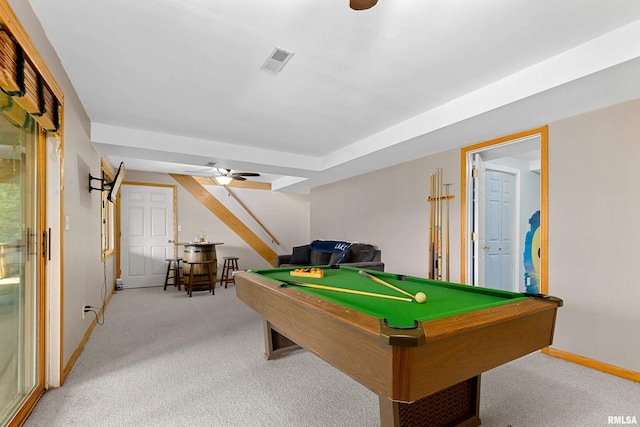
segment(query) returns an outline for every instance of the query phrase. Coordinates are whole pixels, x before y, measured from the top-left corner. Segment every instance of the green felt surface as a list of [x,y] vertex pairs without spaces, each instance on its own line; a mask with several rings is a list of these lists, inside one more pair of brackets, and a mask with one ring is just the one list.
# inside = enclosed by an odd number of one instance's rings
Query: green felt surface
[[[436,281],[409,276],[403,281],[397,279],[397,274],[374,271],[367,272],[389,283],[414,295],[418,292],[427,294],[427,301],[423,303],[399,301],[318,289],[295,287],[299,290],[368,314],[377,318],[386,318],[390,324],[399,327],[410,327],[416,319],[421,322],[527,299],[522,294]],[[333,269],[325,267],[323,278],[296,277],[289,274],[292,268],[283,268],[259,270],[251,272],[275,281],[285,280],[329,286],[403,297],[402,294],[358,273],[359,269],[348,267]]]

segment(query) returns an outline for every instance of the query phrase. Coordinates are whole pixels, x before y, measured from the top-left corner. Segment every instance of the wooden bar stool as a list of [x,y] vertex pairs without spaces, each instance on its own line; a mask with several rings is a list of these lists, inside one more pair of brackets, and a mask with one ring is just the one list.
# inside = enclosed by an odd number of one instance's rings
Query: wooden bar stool
[[226,289],[229,283],[235,284],[235,280],[233,275],[233,271],[239,271],[238,262],[238,257],[223,257],[224,261],[221,279],[221,287],[223,284]]
[[184,258],[167,258],[166,261],[168,262],[167,269],[164,286],[164,290],[166,291],[169,280],[173,281],[173,285],[178,287],[180,291],[182,282],[181,269],[180,262],[182,262]]
[[[188,266],[189,273],[188,280],[188,284],[185,282],[185,288],[191,298],[194,287],[205,287],[202,289],[195,289],[198,290],[203,290],[208,289],[213,295],[215,294],[214,287],[215,289],[216,278],[213,273],[216,261],[217,260],[203,260],[199,261],[184,261]],[[207,270],[207,274],[194,274],[194,267],[201,266]]]

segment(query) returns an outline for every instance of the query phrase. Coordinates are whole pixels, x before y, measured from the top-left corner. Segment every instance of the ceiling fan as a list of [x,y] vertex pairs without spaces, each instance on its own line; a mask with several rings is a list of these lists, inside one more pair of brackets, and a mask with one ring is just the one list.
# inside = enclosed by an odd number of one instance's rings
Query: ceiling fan
[[215,176],[216,179],[224,177],[233,179],[234,180],[244,181],[247,179],[244,177],[257,177],[261,175],[259,173],[247,172],[232,172],[231,170],[219,168],[216,168],[218,175]]
[[259,173],[247,172],[234,172],[229,169],[215,167],[216,163],[210,161],[206,166],[211,167],[210,172],[205,173],[201,171],[187,171],[185,172],[206,176],[210,176],[214,178],[219,184],[223,185],[227,185],[233,180],[246,181],[246,177],[257,177],[261,175]]
[[377,1],[378,0],[350,0],[350,7],[355,10],[365,10],[370,8],[376,5]]

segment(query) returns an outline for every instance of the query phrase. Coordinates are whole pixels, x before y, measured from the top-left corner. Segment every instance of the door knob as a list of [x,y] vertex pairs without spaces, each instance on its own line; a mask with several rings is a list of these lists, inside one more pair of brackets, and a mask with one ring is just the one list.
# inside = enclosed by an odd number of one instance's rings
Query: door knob
[[490,249],[490,246],[484,246],[485,251],[486,250]]

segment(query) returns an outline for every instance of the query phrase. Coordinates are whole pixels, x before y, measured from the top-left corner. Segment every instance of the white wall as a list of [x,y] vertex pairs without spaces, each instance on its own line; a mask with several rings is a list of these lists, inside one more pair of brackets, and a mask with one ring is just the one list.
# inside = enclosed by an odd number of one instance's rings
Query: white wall
[[332,239],[372,243],[382,250],[382,258],[386,271],[424,277],[428,276],[429,210],[429,176],[439,168],[443,169],[443,183],[451,183],[450,193],[456,196],[450,202],[450,281],[460,281],[460,150],[450,150],[441,153],[335,183],[311,189],[311,239]]
[[[279,245],[272,243],[270,238],[244,211],[233,197],[227,195],[223,187],[211,186],[213,195],[227,207],[278,254],[291,253],[292,247],[309,242],[309,197],[305,195],[283,193],[243,188],[230,188],[236,195],[269,231],[278,241]],[[246,269],[271,268],[270,263],[259,255],[212,213],[168,174],[153,173],[128,170],[125,182],[170,184],[177,186],[177,224],[183,228],[178,233],[178,241],[192,241],[203,230],[210,241],[225,243],[216,247],[220,275],[224,256],[237,256],[239,260],[239,268]]]
[[565,304],[559,311],[554,347],[583,356],[635,371],[640,373],[640,277],[638,271],[640,264],[640,229],[637,222],[640,217],[640,196],[638,172],[640,161],[640,99],[627,103],[549,124],[549,292],[563,299]]
[[[90,121],[56,54],[45,35],[27,0],[9,0],[10,5],[58,83],[64,92],[64,214],[69,217],[70,229],[63,232],[64,250],[63,302],[64,306],[63,323],[63,352],[62,361],[65,366],[78,347],[91,324],[92,318],[88,315],[83,321],[81,311],[82,304],[101,306],[101,292],[103,284],[103,265],[101,261],[100,230],[100,195],[96,192],[88,193],[88,173],[100,177],[101,170],[100,159],[90,142]],[[113,257],[107,263],[107,284],[113,283]]]

